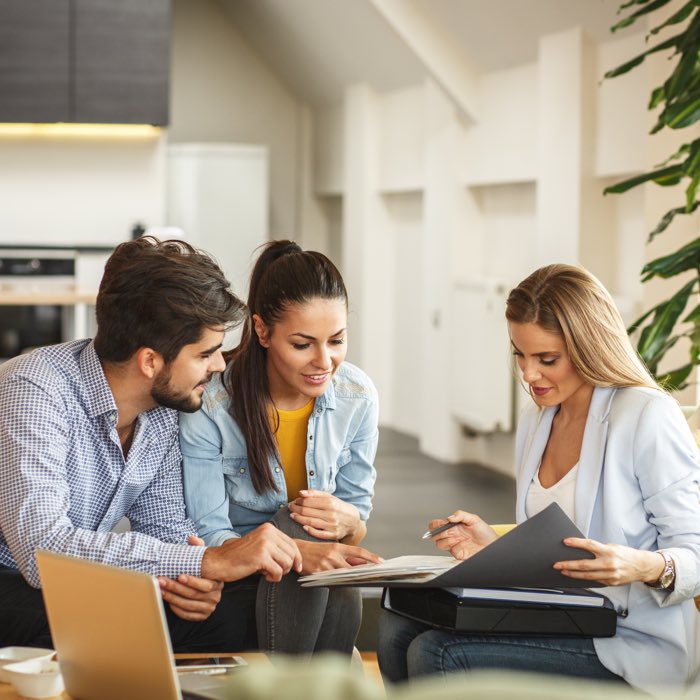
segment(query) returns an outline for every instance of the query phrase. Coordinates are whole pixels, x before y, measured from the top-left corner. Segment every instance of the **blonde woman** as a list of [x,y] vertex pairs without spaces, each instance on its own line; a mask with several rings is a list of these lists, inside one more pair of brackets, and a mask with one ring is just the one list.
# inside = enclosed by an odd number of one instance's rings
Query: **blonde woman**
[[[587,537],[566,539],[564,544],[591,552],[595,558],[556,562],[554,567],[570,578],[603,582],[609,587],[602,589],[620,613],[617,635],[611,638],[529,638],[456,635],[419,625],[386,613],[380,627],[379,660],[384,676],[395,681],[409,676],[486,668],[500,668],[623,681],[644,690],[691,683],[697,678],[700,665],[700,619],[692,598],[700,593],[700,468],[695,444],[677,402],[657,386],[634,351],[622,321],[606,289],[580,266],[552,265],[537,270],[509,293],[506,312],[513,352],[534,403],[519,422],[516,443],[517,494],[516,519],[519,523],[556,501]],[[479,516],[459,511],[448,518],[461,524],[434,538],[438,547],[464,559],[494,540],[496,534]],[[446,521],[431,521],[431,529]]]

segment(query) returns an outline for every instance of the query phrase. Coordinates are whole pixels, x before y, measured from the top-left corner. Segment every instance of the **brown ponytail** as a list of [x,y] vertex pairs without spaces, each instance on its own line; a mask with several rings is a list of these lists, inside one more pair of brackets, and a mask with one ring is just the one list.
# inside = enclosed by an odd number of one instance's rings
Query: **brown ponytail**
[[231,397],[231,415],[238,424],[245,439],[249,468],[254,488],[260,494],[270,490],[277,490],[269,464],[273,459],[280,461],[273,428],[270,424],[268,409],[271,399],[267,374],[267,350],[259,342],[254,330],[252,316],[257,314],[270,329],[279,320],[290,305],[307,303],[312,299],[342,299],[347,305],[347,294],[341,275],[333,263],[321,253],[303,250],[290,240],[271,241],[264,246],[252,270],[248,300],[248,315],[244,323],[241,340],[238,346],[226,355],[226,361],[232,363],[225,386]]

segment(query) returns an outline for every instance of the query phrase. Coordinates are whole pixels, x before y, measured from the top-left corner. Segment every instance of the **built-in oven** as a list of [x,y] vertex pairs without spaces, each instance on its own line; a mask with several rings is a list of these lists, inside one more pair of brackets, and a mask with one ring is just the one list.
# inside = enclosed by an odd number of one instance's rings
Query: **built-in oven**
[[82,328],[88,325],[84,320],[90,315],[86,310],[94,300],[97,283],[91,284],[94,289],[87,291],[78,284],[77,273],[80,266],[80,252],[74,249],[26,248],[14,247],[0,247],[0,361],[36,347],[65,341],[83,335]]

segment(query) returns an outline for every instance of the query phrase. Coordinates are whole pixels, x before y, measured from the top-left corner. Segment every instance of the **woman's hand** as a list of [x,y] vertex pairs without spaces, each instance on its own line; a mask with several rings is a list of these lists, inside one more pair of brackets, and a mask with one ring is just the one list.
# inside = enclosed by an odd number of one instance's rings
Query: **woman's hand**
[[431,538],[439,549],[448,551],[457,559],[466,559],[482,549],[499,537],[494,530],[477,515],[461,511],[457,511],[445,519],[430,520],[429,527],[430,531],[449,522],[460,523],[457,525]]
[[182,574],[177,577],[177,580],[164,577],[158,577],[162,597],[176,615],[184,620],[195,621],[205,620],[212,614],[220,600],[223,586],[222,582],[194,576]]
[[553,567],[570,578],[595,581],[612,586],[621,585],[633,582],[655,582],[661,575],[665,565],[663,557],[657,552],[649,552],[615,544],[603,544],[594,540],[585,538],[567,538],[563,540],[565,545],[590,552],[595,555],[595,559],[586,559],[557,562]]
[[362,539],[356,535],[366,532],[356,507],[351,504],[345,502],[331,494],[316,490],[308,489],[299,492],[299,496],[288,505],[291,519],[300,524],[308,534],[323,540],[343,540],[355,543]]
[[302,556],[302,575],[314,573],[325,570],[343,568],[370,563],[380,563],[384,560],[377,555],[361,547],[337,543],[314,542],[296,539],[296,543]]
[[[182,574],[175,579],[159,576],[158,580],[163,600],[167,602],[174,614],[182,619],[190,621],[199,621],[206,620],[215,609],[221,598],[223,582],[195,576]],[[193,535],[188,538],[188,544],[192,546],[205,546],[204,540]]]

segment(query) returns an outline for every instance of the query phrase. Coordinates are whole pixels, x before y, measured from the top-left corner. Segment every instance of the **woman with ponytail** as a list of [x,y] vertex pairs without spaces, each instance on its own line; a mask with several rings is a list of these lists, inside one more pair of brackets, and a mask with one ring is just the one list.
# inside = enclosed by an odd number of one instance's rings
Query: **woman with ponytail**
[[[347,334],[347,293],[340,273],[327,257],[318,252],[304,251],[292,241],[272,241],[263,248],[252,271],[248,301],[249,313],[239,345],[226,357],[227,368],[207,385],[201,411],[179,417],[187,509],[206,545],[215,546],[270,522],[295,539],[303,559],[302,574],[381,560],[376,555],[358,546],[365,536],[376,474],[373,465],[378,439],[378,401],[373,383],[361,370],[345,361]],[[328,650],[351,653],[361,619],[361,600],[357,589],[300,588],[297,573],[290,573],[277,584],[258,576],[256,608],[257,646],[270,652],[301,653]]]

